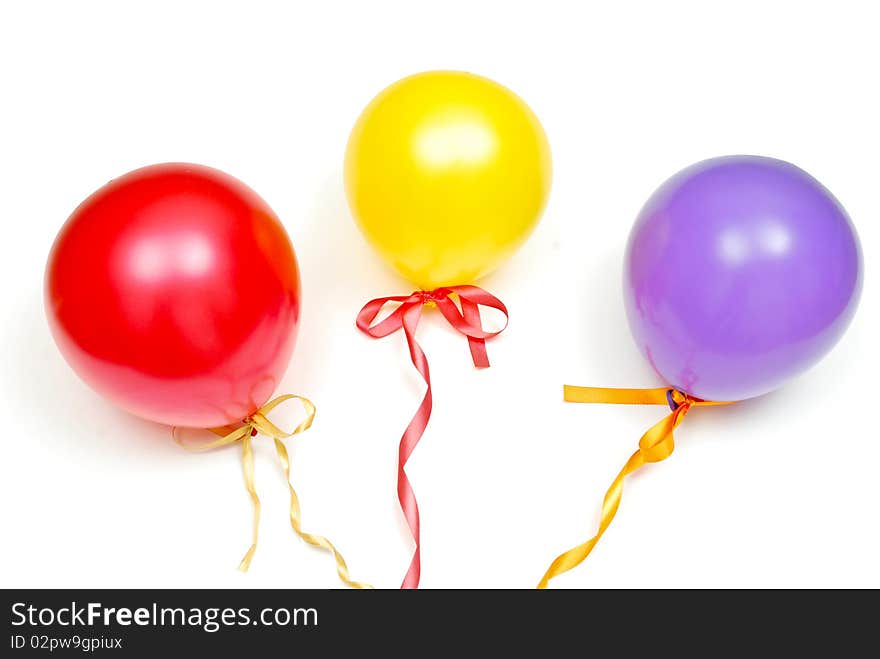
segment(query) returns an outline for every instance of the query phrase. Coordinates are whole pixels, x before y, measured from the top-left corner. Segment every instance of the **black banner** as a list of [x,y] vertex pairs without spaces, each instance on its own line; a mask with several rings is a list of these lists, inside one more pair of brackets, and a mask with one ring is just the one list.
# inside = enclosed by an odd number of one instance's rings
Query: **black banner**
[[523,652],[526,647],[567,649],[588,655],[607,645],[627,652],[641,646],[648,650],[680,650],[707,642],[704,657],[735,647],[763,652],[773,647],[789,650],[805,642],[812,647],[824,636],[832,639],[837,656],[847,647],[858,648],[858,638],[873,629],[877,620],[876,593],[769,591],[539,591],[165,590],[18,590],[1,591],[7,634],[0,644],[0,657],[68,654],[118,656],[166,653],[171,656],[210,651],[260,653],[269,650],[356,650],[358,654],[432,656],[441,648],[451,648],[466,657],[477,643],[495,650],[508,646]]

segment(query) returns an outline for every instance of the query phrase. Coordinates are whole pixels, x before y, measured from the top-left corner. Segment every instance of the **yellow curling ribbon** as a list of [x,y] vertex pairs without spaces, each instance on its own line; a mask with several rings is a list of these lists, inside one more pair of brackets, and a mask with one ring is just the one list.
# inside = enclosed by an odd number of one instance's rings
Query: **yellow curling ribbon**
[[[179,437],[177,428],[172,428],[172,435],[176,442],[188,450],[203,451],[219,448],[238,442],[242,444],[242,463],[246,488],[252,500],[254,513],[252,537],[252,543],[239,565],[239,570],[247,571],[257,547],[259,530],[261,506],[255,487],[254,456],[251,441],[258,433],[273,438],[276,451],[287,481],[290,493],[290,523],[296,534],[308,544],[330,551],[335,559],[338,577],[348,586],[359,589],[373,588],[368,584],[354,581],[350,578],[346,562],[332,543],[325,537],[302,532],[300,502],[290,479],[290,461],[283,439],[291,437],[308,429],[312,424],[316,411],[314,404],[304,397],[287,394],[273,399],[244,420],[242,426],[215,428],[208,429],[221,437],[215,441],[194,445],[184,443]],[[293,399],[299,400],[305,409],[306,417],[291,433],[282,430],[268,419],[267,415],[280,404]]]
[[673,433],[692,407],[726,405],[730,402],[706,401],[688,396],[680,391],[669,388],[645,389],[624,389],[589,387],[580,387],[564,385],[564,398],[567,402],[649,405],[670,405],[671,413],[644,433],[639,442],[639,448],[629,459],[608,489],[604,498],[598,532],[587,541],[559,555],[548,568],[538,585],[538,589],[545,589],[551,579],[574,568],[585,560],[611,523],[618,509],[626,476],[638,470],[647,463],[659,462],[671,455],[674,449]]

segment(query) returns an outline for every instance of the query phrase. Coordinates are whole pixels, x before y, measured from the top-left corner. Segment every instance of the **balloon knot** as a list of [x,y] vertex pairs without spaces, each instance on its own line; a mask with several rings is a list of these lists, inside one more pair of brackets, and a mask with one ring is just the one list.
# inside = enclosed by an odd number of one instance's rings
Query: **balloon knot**
[[[673,413],[690,400],[688,395],[674,388],[671,388],[666,391],[666,398],[670,409]],[[676,393],[678,396],[681,400],[677,400]]]
[[443,288],[439,288],[429,291],[423,290],[415,291],[412,295],[420,300],[424,304],[435,302],[444,299],[448,297],[448,290]]

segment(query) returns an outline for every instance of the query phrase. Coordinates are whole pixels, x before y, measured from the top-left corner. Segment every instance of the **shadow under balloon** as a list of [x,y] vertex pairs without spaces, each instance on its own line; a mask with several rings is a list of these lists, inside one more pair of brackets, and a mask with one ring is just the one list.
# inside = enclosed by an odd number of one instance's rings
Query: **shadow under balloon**
[[173,443],[169,427],[141,419],[119,408],[88,388],[66,363],[54,343],[38,296],[34,296],[13,317],[19,319],[14,331],[16,348],[3,376],[12,380],[7,388],[8,394],[18,399],[9,401],[11,407],[28,419],[28,426],[35,431],[32,440],[51,444],[52,450],[76,453],[86,451],[108,455],[130,453],[135,450],[142,456],[157,456],[180,452],[180,448]]
[[689,441],[712,436],[713,429],[721,427],[728,429],[742,430],[743,432],[725,433],[725,438],[750,436],[757,432],[766,432],[768,439],[777,436],[776,430],[784,415],[789,414],[791,409],[796,408],[806,396],[802,390],[811,388],[810,382],[800,382],[795,380],[778,389],[754,398],[734,402],[729,405],[706,408],[694,408],[680,427],[688,429]]
[[599,259],[575,275],[579,279],[571,288],[579,293],[577,301],[579,312],[573,322],[582,327],[588,327],[590,348],[584,352],[589,363],[573,365],[576,370],[586,375],[572,375],[568,377],[589,378],[596,381],[576,382],[569,383],[587,386],[600,386],[634,388],[658,387],[664,384],[637,347],[630,333],[624,305],[622,287],[622,270],[623,248],[622,244],[618,249],[609,250]]
[[298,339],[288,371],[282,381],[282,387],[314,388],[324,386],[331,376],[327,368],[327,355],[332,355],[338,332],[358,333],[354,322],[358,311],[368,300],[379,296],[410,293],[412,286],[389,268],[371,249],[355,225],[346,203],[341,170],[327,179],[317,194],[307,222],[299,228],[288,227],[300,267],[302,280],[302,311]]

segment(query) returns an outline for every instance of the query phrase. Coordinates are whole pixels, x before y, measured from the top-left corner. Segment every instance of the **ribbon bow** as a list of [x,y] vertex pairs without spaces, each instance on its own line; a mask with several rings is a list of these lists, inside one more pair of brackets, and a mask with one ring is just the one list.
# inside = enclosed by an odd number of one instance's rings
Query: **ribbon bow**
[[691,397],[673,388],[643,389],[624,389],[581,387],[564,385],[564,400],[569,402],[653,405],[668,405],[671,410],[670,414],[650,428],[640,439],[638,449],[628,460],[607,491],[603,501],[599,529],[592,538],[558,556],[548,568],[537,587],[542,590],[547,587],[549,580],[575,567],[585,560],[611,523],[619,507],[625,477],[648,463],[659,462],[670,456],[674,449],[674,432],[692,407],[724,405],[731,403],[725,402],[707,401]]
[[[252,543],[239,565],[239,571],[247,571],[257,547],[259,531],[261,504],[255,488],[254,456],[251,441],[253,437],[262,434],[272,438],[289,487],[290,499],[289,519],[295,533],[307,543],[331,552],[335,559],[339,578],[348,586],[360,589],[373,587],[367,584],[351,580],[345,560],[332,543],[325,537],[302,532],[301,511],[298,497],[290,479],[290,465],[289,456],[283,440],[307,430],[312,424],[316,411],[314,404],[304,397],[287,394],[274,398],[245,419],[239,427],[229,426],[208,429],[221,437],[213,441],[194,445],[185,443],[180,439],[177,428],[172,428],[172,435],[176,442],[188,450],[205,451],[241,442],[242,448],[242,463],[246,488],[252,500],[254,513],[252,537]],[[267,415],[280,404],[293,399],[299,400],[305,409],[306,417],[292,432],[285,432],[268,419]]]
[[[421,317],[423,306],[435,305],[454,329],[467,337],[474,365],[479,368],[490,367],[484,340],[494,337],[506,328],[508,317],[507,307],[497,298],[477,286],[463,285],[438,288],[432,291],[416,291],[408,296],[394,296],[374,299],[367,303],[357,316],[356,324],[361,331],[373,338],[383,338],[402,328],[405,334],[412,362],[426,383],[427,389],[422,401],[403,434],[399,444],[397,493],[401,508],[414,540],[415,548],[410,565],[400,588],[418,588],[420,577],[420,527],[418,505],[404,468],[410,456],[424,433],[431,415],[432,405],[431,383],[427,358],[414,336]],[[490,332],[483,329],[479,306],[494,308],[505,315],[505,324],[500,330]],[[374,325],[372,324],[386,303],[399,303],[398,307],[384,319]],[[458,297],[460,308],[450,296]]]

